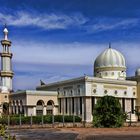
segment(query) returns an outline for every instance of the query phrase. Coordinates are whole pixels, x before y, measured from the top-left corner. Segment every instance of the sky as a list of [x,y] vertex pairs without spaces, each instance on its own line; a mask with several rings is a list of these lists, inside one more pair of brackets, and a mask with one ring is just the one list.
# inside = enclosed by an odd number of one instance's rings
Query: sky
[[68,79],[86,75],[93,76],[93,67],[96,57],[104,50],[108,47],[109,42],[111,42],[111,47],[121,52],[125,56],[127,65],[127,76],[131,76],[135,74],[135,70],[140,67],[140,5],[140,0],[68,0],[19,0],[0,0],[0,38],[3,39],[3,30],[5,22],[9,31],[8,39],[12,41],[11,50],[13,54],[13,59],[12,59],[14,75],[13,82],[13,86],[15,90],[22,89],[35,89],[40,83],[40,79],[46,83]]

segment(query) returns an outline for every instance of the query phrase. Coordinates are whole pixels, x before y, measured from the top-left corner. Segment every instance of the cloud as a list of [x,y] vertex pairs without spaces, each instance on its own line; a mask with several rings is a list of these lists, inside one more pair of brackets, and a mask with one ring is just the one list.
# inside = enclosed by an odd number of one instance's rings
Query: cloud
[[[12,59],[16,62],[20,63],[37,64],[56,64],[75,65],[88,65],[92,64],[99,53],[100,53],[109,46],[108,45],[108,44],[101,43],[103,44],[90,43],[82,43],[78,42],[70,43],[48,43],[30,42],[18,42],[14,41],[13,40],[14,44],[12,48],[12,52],[14,53],[14,58]],[[140,50],[139,43],[119,42],[115,42],[117,43],[113,43],[113,48],[115,48],[121,51],[127,56],[127,60],[129,64],[139,64],[139,54]],[[132,50],[132,46],[133,48],[133,53]],[[14,47],[17,46],[19,47]],[[26,47],[29,46],[31,47]]]
[[[52,43],[46,43],[29,42],[28,44],[19,42],[14,42],[13,40],[14,44],[13,46],[19,46],[17,47],[13,47],[12,50],[14,53],[15,54],[13,59],[15,62],[33,64],[55,64],[80,65],[88,65],[92,63],[94,57],[98,55],[99,51],[105,49],[105,45],[99,45],[87,43],[56,43],[58,44]],[[31,47],[26,47],[29,46]]]
[[74,14],[70,15],[60,14],[51,13],[51,14],[44,13],[44,14],[39,13],[35,13],[34,11],[31,12],[17,11],[14,15],[10,14],[5,14],[1,12],[0,15],[0,21],[4,23],[8,23],[8,25],[17,26],[35,26],[40,27],[47,30],[56,29],[65,29],[69,27],[70,26],[76,26],[81,25],[85,23],[86,23],[87,19],[81,14]]
[[119,29],[124,29],[131,28],[139,24],[140,22],[140,20],[136,18],[129,18],[123,19],[125,18],[121,19],[123,18],[100,18],[98,19],[99,18],[95,19],[94,23],[91,24],[86,27],[87,31],[90,32],[96,32],[107,31],[117,29],[121,30]]
[[[108,44],[104,44],[86,43],[58,43],[57,44],[53,43],[46,43],[48,44],[43,43],[31,42],[27,44],[25,43],[27,42],[17,42],[15,41],[12,48],[12,51],[14,55],[13,58],[13,62],[17,64],[16,68],[20,71],[22,71],[21,70],[38,72],[41,71],[45,72],[47,68],[49,70],[48,73],[51,72],[52,68],[57,70],[57,68],[63,66],[63,70],[59,70],[61,71],[65,70],[64,67],[69,66],[69,69],[71,65],[79,67],[82,66],[91,66],[91,70],[97,56],[104,50],[108,47]],[[115,44],[114,42],[112,47],[122,52],[126,59],[128,69],[134,67],[132,68],[140,67],[139,54],[140,50],[139,43],[120,42],[116,42]],[[51,64],[55,67],[53,67],[49,68]],[[26,47],[29,46],[31,47]]]
[[[15,82],[14,80],[15,89],[34,88],[39,84],[39,80],[41,79],[48,83],[48,82],[52,82],[67,79],[84,75],[84,73],[88,75],[93,75],[93,65],[96,58],[101,52],[107,48],[108,48],[108,44],[85,43],[76,42],[74,43],[61,43],[57,44],[53,43],[48,43],[44,45],[46,43],[32,42],[26,44],[26,42],[19,42],[13,41],[14,43],[12,47],[15,76]],[[140,67],[139,54],[140,50],[139,43],[125,42],[117,42],[112,44],[112,48],[114,48],[121,52],[125,56],[128,68],[128,75],[134,75],[134,73],[137,67]],[[29,46],[31,47],[26,47]]]
[[39,27],[46,30],[63,29],[67,29],[70,27],[84,27],[81,29],[85,30],[90,33],[91,32],[99,32],[104,31],[113,30],[117,28],[122,29],[130,28],[135,26],[139,24],[140,22],[140,20],[137,18],[113,18],[107,17],[93,18],[85,17],[83,14],[79,13],[75,13],[67,15],[67,14],[48,13],[40,13],[36,11],[29,11],[31,12],[25,11],[17,11],[13,14],[9,14],[1,12],[0,13],[0,22],[4,23],[8,23],[8,25],[23,27],[24,26],[32,26]]

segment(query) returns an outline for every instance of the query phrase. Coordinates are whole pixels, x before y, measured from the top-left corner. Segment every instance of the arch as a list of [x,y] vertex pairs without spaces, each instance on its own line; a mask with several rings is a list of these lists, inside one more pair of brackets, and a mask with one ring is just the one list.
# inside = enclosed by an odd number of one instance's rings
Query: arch
[[47,108],[46,109],[47,115],[52,115],[53,114],[54,102],[53,100],[49,100],[47,103]]
[[53,100],[49,100],[47,103],[47,105],[54,105],[54,101]]
[[39,115],[43,115],[44,103],[44,101],[42,100],[38,100],[36,104],[36,115],[38,116]]
[[36,104],[36,105],[40,105],[44,106],[44,101],[42,100],[38,100]]

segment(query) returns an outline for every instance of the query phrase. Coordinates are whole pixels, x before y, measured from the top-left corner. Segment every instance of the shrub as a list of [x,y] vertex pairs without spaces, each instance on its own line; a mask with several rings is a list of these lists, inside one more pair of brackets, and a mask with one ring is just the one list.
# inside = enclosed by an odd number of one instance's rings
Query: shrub
[[52,115],[47,115],[43,117],[44,119],[44,123],[52,123]]
[[122,110],[120,103],[118,99],[112,96],[106,96],[102,97],[102,98],[98,100],[93,112],[93,125],[96,127],[121,127],[123,124],[126,118],[125,119],[125,114]]
[[[22,116],[21,119],[22,124],[30,124],[31,118],[30,116]],[[19,120],[19,117],[18,118]]]
[[10,124],[13,125],[19,125],[19,117],[10,117]]

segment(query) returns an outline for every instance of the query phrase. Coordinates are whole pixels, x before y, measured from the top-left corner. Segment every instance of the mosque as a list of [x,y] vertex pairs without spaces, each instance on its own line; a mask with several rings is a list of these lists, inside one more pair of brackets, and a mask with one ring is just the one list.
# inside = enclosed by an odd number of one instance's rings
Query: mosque
[[[34,116],[39,115],[56,114],[73,115],[77,115],[81,117],[83,121],[91,122],[94,116],[93,109],[98,99],[106,95],[110,95],[118,98],[122,107],[123,111],[127,112],[131,112],[132,121],[138,121],[134,111],[135,109],[140,110],[140,69],[136,70],[135,76],[129,77],[126,76],[126,64],[125,59],[121,52],[114,49],[110,46],[98,55],[94,63],[94,69],[93,76],[84,76],[48,84],[41,82],[40,86],[36,86],[36,90],[25,90],[21,91],[13,92],[12,85],[12,80],[13,76],[12,65],[11,58],[12,60],[12,53],[10,52],[11,42],[8,38],[8,31],[5,26],[4,33],[4,38],[1,43],[3,49],[1,54],[1,69],[0,74],[1,78],[0,97],[0,114],[6,113],[15,114],[23,114],[27,116],[33,115]],[[8,109],[5,108],[8,106]]]

